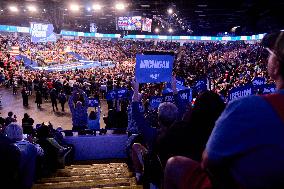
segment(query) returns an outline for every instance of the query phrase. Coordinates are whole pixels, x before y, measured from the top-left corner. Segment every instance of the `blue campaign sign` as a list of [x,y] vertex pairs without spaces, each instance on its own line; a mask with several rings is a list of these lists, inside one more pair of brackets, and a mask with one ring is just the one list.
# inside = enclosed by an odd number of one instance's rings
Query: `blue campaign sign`
[[109,100],[113,100],[117,98],[117,94],[116,90],[111,90],[107,92],[106,99]]
[[[162,94],[166,94],[171,93],[174,91],[170,88],[164,88],[162,92]],[[184,86],[178,85],[176,86],[177,90],[177,91],[186,90],[190,88]]]
[[228,100],[231,101],[235,99],[237,99],[241,97],[252,95],[253,95],[253,89],[252,85],[247,84],[247,85],[241,87],[237,87],[230,90],[229,93]]
[[178,98],[179,102],[185,102],[183,103],[191,102],[192,100],[192,90],[190,89],[185,89],[187,90],[182,90],[178,92]]
[[99,105],[99,100],[96,98],[89,98],[89,107],[98,107]]
[[144,113],[145,109],[144,111],[144,107],[142,103],[143,102],[139,102],[139,109],[140,113]]
[[166,94],[171,93],[174,91],[170,88],[165,88],[162,90],[162,94]]
[[184,86],[185,84],[185,79],[178,77],[176,77],[176,84],[180,86]]
[[120,88],[122,89],[117,89],[116,93],[117,91],[117,95],[116,98],[118,99],[127,98],[128,96],[128,90],[124,88]]
[[174,97],[172,93],[168,93],[170,94],[167,94],[162,97],[164,97],[163,101],[164,99],[164,102],[170,102],[174,103]]
[[276,85],[274,84],[264,84],[263,86],[262,84],[263,94],[265,94],[274,93],[276,90]]
[[199,93],[203,91],[207,90],[207,79],[206,78],[204,79],[200,79],[195,82],[194,89],[197,93]]
[[37,43],[42,42],[50,42],[48,41],[55,42],[56,40],[56,36],[53,32],[54,28],[52,24],[47,24],[31,22],[30,32],[31,36],[31,42]]
[[150,106],[153,108],[158,108],[161,102],[162,104],[164,97],[160,96],[152,96],[154,97],[150,97],[149,102]]
[[174,59],[174,57],[169,55],[136,55],[136,61],[135,74],[136,80],[140,83],[152,83],[169,82],[171,81],[172,71]]
[[255,77],[252,81],[253,86],[259,86],[265,84],[265,80],[266,82],[265,78],[261,77]]

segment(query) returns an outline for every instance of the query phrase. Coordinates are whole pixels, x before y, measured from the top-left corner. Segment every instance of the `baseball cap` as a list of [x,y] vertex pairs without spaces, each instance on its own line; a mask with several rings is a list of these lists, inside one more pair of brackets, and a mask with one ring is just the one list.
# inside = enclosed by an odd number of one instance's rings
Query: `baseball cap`
[[270,51],[274,53],[281,62],[283,62],[284,60],[284,31],[277,31],[279,32],[269,33],[271,34],[266,34],[262,40],[262,45],[268,49],[268,51]]

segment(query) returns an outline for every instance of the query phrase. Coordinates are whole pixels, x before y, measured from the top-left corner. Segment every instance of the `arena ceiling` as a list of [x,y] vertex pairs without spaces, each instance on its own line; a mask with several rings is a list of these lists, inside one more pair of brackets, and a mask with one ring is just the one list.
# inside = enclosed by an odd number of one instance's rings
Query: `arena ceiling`
[[[51,22],[59,32],[62,29],[89,32],[89,23],[96,23],[98,28],[98,32],[105,33],[117,33],[115,25],[115,17],[120,16],[143,16],[153,18],[153,31],[156,26],[160,28],[162,34],[167,34],[169,26],[174,29],[174,35],[186,34],[199,35],[215,35],[220,32],[230,32],[232,27],[239,26],[236,30],[236,35],[245,34],[253,34],[267,32],[274,30],[284,29],[284,0],[237,0],[233,1],[215,0],[178,0],[174,1],[166,0],[129,0],[119,1],[126,4],[126,10],[122,11],[116,10],[114,6],[118,1],[114,0],[23,0],[0,0],[0,24],[29,26],[29,22],[33,21],[46,22]],[[99,3],[103,6],[101,11],[87,10],[95,3]],[[76,12],[70,11],[69,8],[71,3],[75,3],[80,6],[80,10]],[[37,12],[32,13],[27,10],[27,6],[32,4],[38,8]],[[15,5],[20,9],[17,13],[9,11],[10,5]],[[169,15],[167,11],[168,7],[174,9],[174,14]]]

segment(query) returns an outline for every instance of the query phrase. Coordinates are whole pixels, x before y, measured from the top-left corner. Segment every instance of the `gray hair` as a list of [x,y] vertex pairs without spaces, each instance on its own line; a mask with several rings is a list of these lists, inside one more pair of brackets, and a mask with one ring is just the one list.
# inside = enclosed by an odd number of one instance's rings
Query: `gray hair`
[[168,127],[172,125],[177,119],[178,115],[178,109],[176,105],[170,102],[164,102],[160,104],[158,108],[158,114],[159,122],[160,122],[164,125],[162,126]]
[[6,136],[10,139],[14,141],[21,141],[23,138],[23,131],[22,127],[17,124],[12,123],[10,124],[6,127],[4,132]]

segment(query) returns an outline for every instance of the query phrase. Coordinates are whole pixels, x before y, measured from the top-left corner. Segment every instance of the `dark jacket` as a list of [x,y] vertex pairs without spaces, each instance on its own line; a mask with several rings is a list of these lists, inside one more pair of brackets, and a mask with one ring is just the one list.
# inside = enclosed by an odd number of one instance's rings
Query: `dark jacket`
[[36,94],[36,98],[35,103],[40,104],[42,104],[42,95],[40,91],[37,91]]

